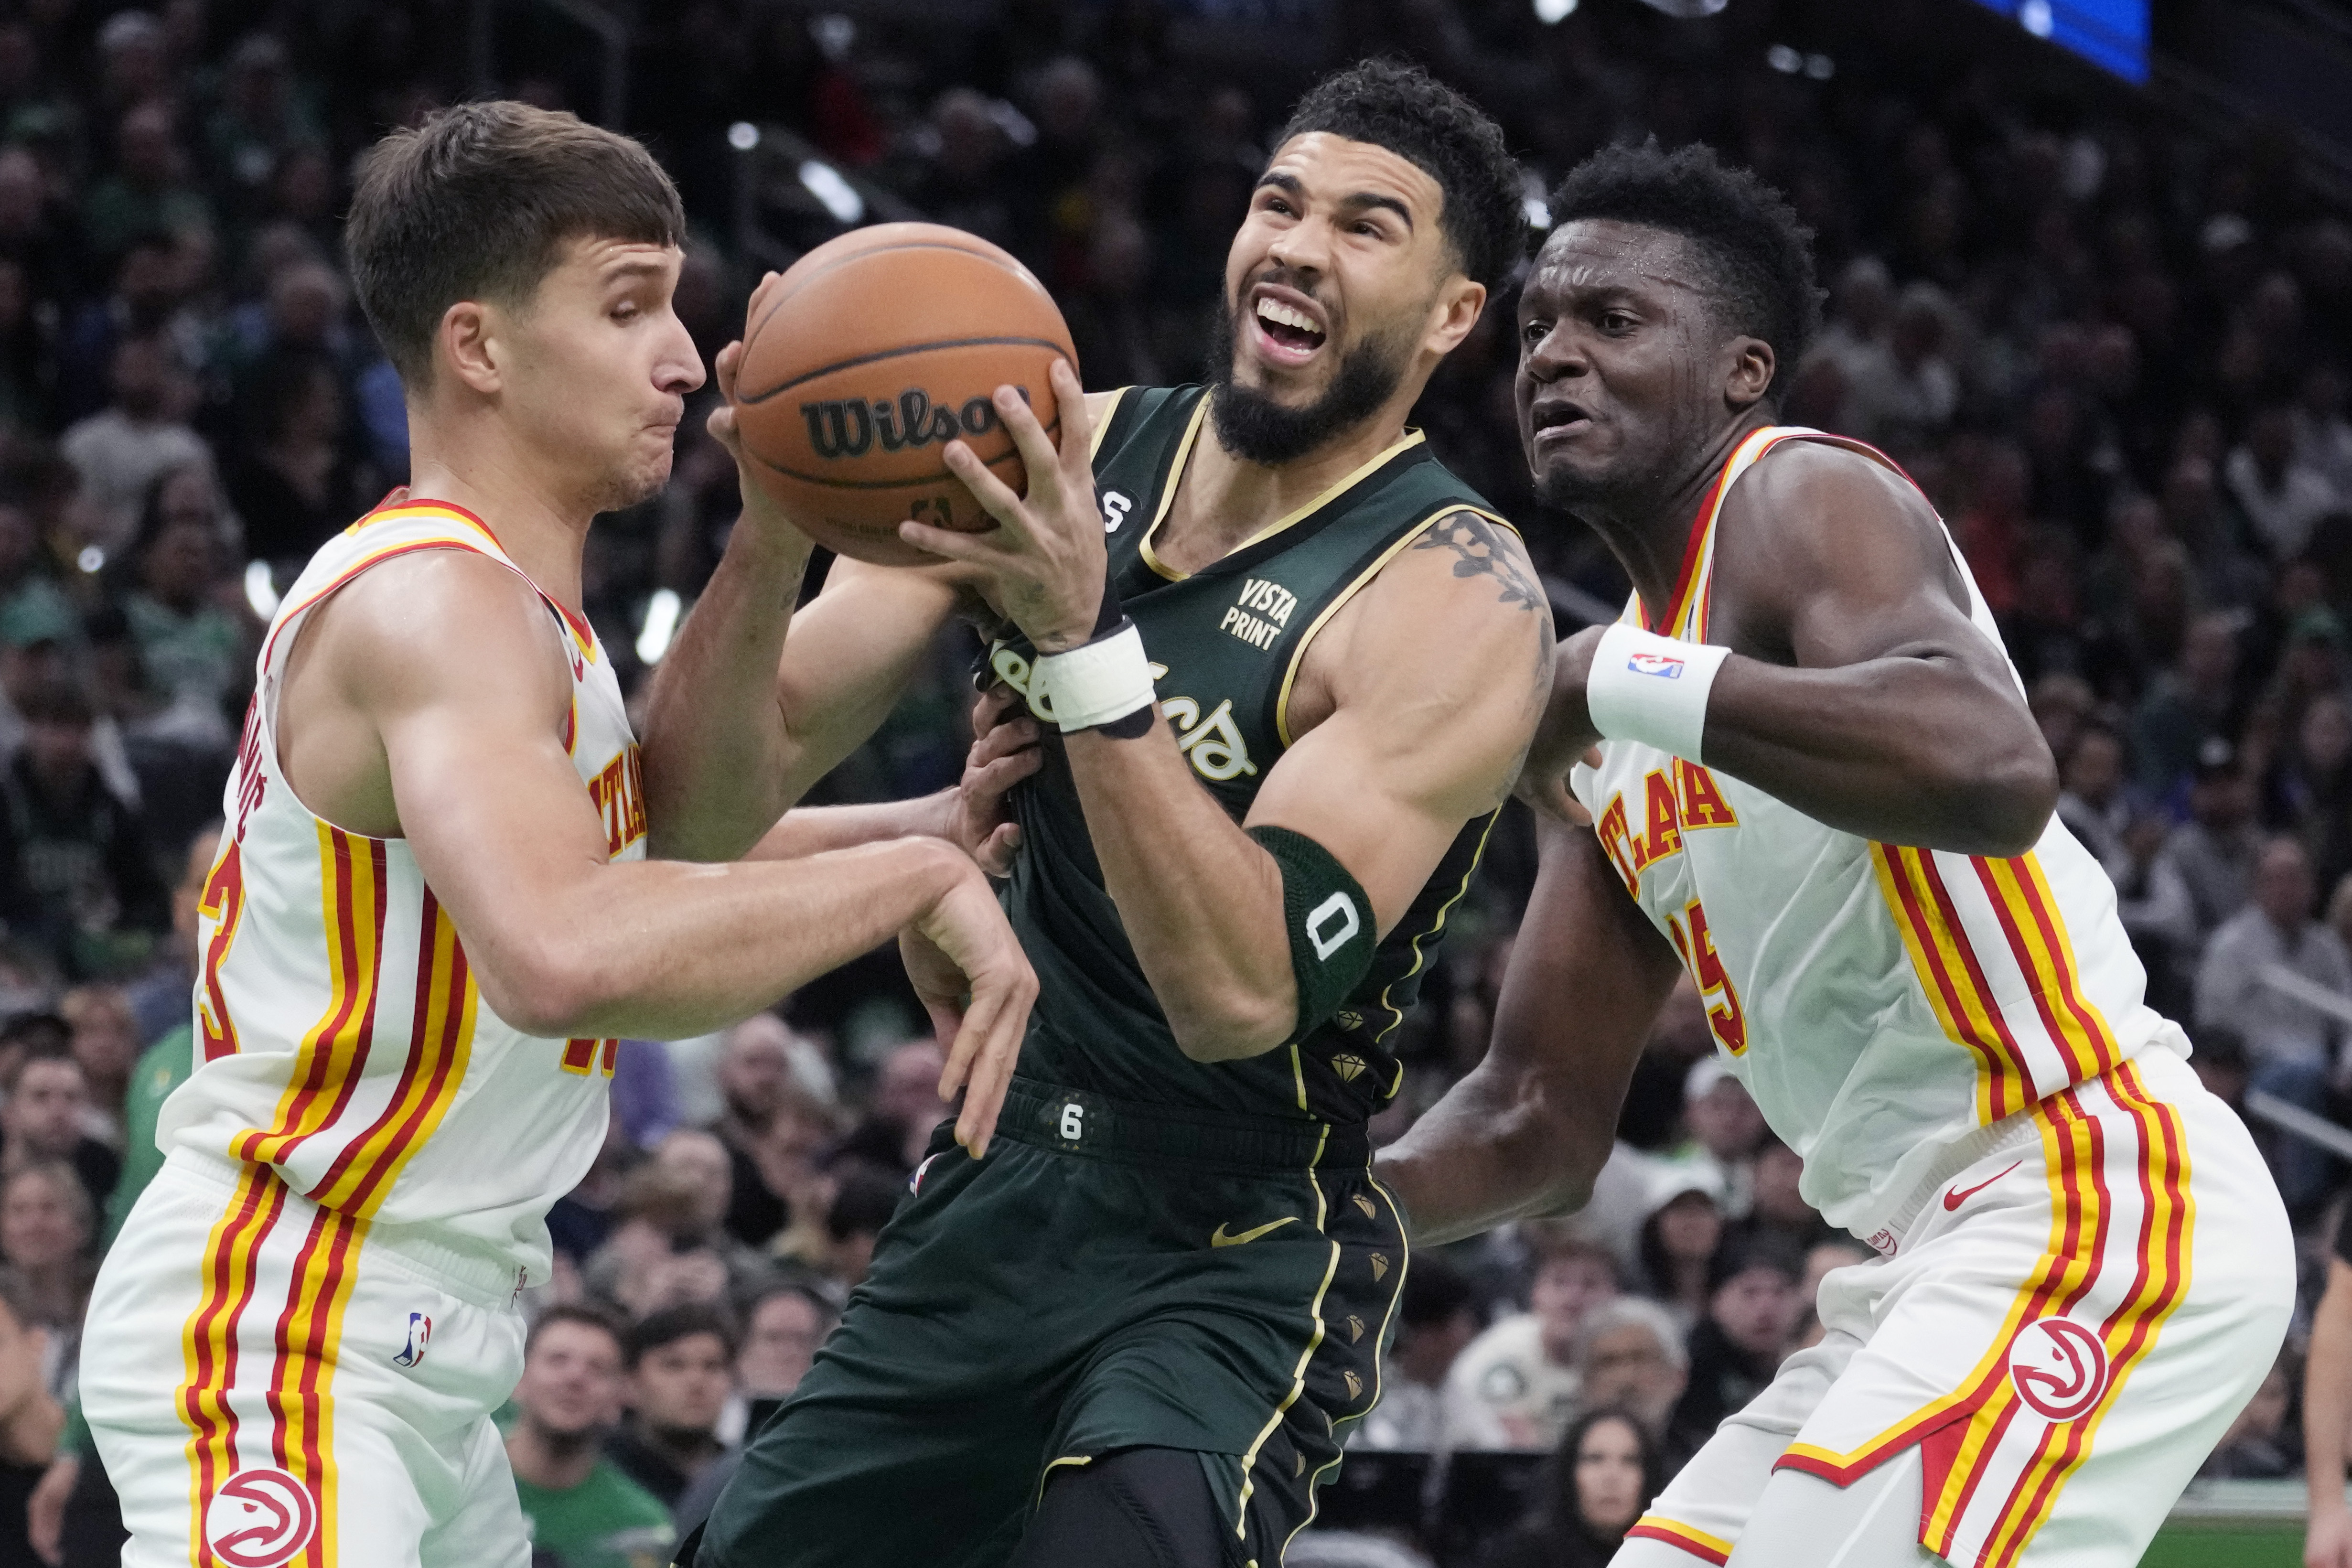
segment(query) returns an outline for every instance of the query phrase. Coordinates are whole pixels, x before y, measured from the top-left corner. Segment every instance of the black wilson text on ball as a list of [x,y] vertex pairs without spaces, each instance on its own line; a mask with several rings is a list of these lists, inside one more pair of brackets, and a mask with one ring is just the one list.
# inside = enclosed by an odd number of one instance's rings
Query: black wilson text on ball
[[[864,456],[877,438],[885,450],[893,452],[966,437],[980,437],[997,427],[999,421],[992,402],[985,396],[971,397],[957,407],[933,404],[926,390],[909,387],[894,401],[853,399],[810,402],[799,405],[807,424],[810,443],[817,458],[830,460]],[[1025,402],[1031,400],[1027,387],[1015,388]]]

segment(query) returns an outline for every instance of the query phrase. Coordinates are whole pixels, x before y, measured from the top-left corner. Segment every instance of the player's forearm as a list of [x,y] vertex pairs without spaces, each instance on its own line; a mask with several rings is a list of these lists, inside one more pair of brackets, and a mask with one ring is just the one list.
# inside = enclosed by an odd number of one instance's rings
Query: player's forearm
[[1182,1050],[1195,1061],[1226,1060],[1258,1055],[1287,1041],[1296,1027],[1297,999],[1284,916],[1280,868],[1195,779],[1165,725],[1156,725],[1143,736],[1121,741],[1090,730],[1068,737],[1067,753],[1098,862],[1132,948]]
[[647,709],[643,746],[651,853],[667,858],[721,861],[740,856],[775,824],[790,805],[791,738],[776,689],[782,651],[811,550],[804,538],[740,523],[733,531],[721,562],[656,673]]
[[2304,1417],[2307,1484],[2312,1512],[2342,1511],[2346,1506],[2347,1426],[2352,1426],[2352,1270],[2339,1260],[2330,1259],[2328,1285],[2315,1312],[2305,1376]]
[[1837,668],[1794,668],[1734,656],[1725,661],[1707,699],[1704,746],[1706,764],[1754,785],[1821,822],[1874,840],[1972,854],[2004,856],[2022,853],[2037,842],[2055,806],[2058,782],[2049,751],[2020,699],[1990,688],[1981,673],[1948,656],[1886,657]]
[[946,837],[956,791],[949,789],[923,796],[892,802],[814,807],[804,806],[789,810],[744,858],[750,860],[795,859],[821,853],[917,836]]
[[1498,1066],[1491,1058],[1454,1086],[1398,1141],[1378,1152],[1374,1173],[1404,1207],[1415,1245],[1433,1245],[1474,1236],[1510,1220],[1575,1212],[1586,1202],[1611,1144],[1607,1128],[1595,1131],[1580,1113],[1574,1088]]
[[486,1000],[515,1026],[542,1037],[682,1037],[725,1026],[774,1003],[790,991],[884,942],[933,909],[960,881],[981,875],[965,856],[939,839],[909,838],[790,860],[707,865],[651,861],[607,866],[533,902],[548,918],[533,928],[467,936]]
[[1482,1062],[1379,1158],[1375,1168],[1405,1205],[1418,1242],[1440,1242],[1476,1233],[1509,1219],[1580,1208],[1613,1145],[1616,1118],[1643,1044],[1681,968],[1670,950],[1625,896],[1590,832],[1538,816],[1539,868],[1497,1003],[1493,1039]]

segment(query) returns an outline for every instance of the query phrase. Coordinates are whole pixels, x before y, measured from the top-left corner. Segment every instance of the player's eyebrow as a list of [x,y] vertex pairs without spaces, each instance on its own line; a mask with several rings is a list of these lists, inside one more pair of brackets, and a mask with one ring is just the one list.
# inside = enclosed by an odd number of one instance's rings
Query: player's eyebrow
[[632,258],[616,260],[607,265],[603,273],[603,280],[608,283],[630,280],[642,277],[658,277],[666,271],[665,262],[661,260]]
[[[1398,215],[1410,231],[1415,226],[1412,214],[1403,201],[1392,195],[1373,192],[1358,192],[1340,199],[1338,205],[1343,209],[1360,211],[1372,208],[1391,210]],[[1270,170],[1259,177],[1255,189],[1272,187],[1289,195],[1304,196],[1304,184],[1295,176],[1282,172]]]

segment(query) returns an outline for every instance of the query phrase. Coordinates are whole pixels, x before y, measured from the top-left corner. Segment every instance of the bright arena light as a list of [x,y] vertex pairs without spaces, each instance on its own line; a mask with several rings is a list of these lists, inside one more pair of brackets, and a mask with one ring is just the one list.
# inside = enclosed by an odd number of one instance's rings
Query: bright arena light
[[758,145],[761,134],[755,125],[748,121],[737,121],[730,126],[727,136],[730,145],[739,152],[749,152]]
[[664,586],[655,591],[648,600],[644,622],[635,646],[639,661],[648,667],[657,665],[667,653],[679,622],[682,605],[679,594]]
[[275,588],[270,567],[268,562],[257,559],[248,563],[243,576],[243,591],[247,603],[258,618],[266,622],[273,617],[280,603],[280,595]]
[[863,198],[838,171],[824,162],[810,160],[803,163],[797,171],[800,183],[842,225],[853,226],[861,222],[866,211]]
[[1534,12],[1538,21],[1547,25],[1557,24],[1576,11],[1580,0],[1534,0]]

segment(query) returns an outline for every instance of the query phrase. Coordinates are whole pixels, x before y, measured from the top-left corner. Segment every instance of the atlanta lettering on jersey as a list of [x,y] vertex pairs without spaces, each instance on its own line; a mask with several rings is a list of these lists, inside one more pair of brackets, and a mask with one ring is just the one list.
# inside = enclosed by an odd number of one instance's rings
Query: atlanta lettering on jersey
[[[1631,894],[1639,898],[1642,873],[1656,862],[1682,852],[1685,833],[1738,826],[1738,817],[1706,768],[1676,757],[1669,768],[1651,769],[1643,779],[1642,831],[1635,833],[1623,792],[1612,795],[1593,826],[1601,844]],[[1729,976],[1717,954],[1701,900],[1693,898],[1679,915],[1666,914],[1667,934],[1706,1003],[1710,1030],[1721,1045],[1735,1056],[1744,1054],[1748,1045],[1745,1014]]]

